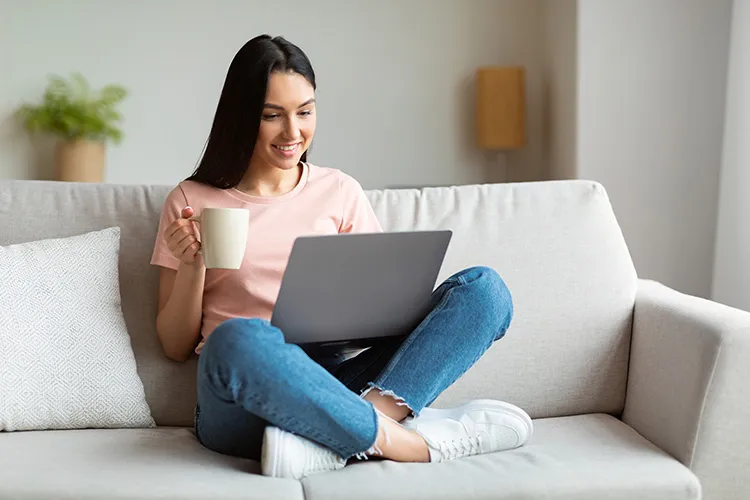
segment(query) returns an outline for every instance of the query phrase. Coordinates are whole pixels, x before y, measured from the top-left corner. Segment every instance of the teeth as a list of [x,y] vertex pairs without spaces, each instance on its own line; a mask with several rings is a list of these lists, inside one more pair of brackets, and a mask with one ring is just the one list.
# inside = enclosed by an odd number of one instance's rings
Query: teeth
[[297,145],[295,144],[296,145],[288,146],[274,146],[283,151],[290,151],[295,149]]

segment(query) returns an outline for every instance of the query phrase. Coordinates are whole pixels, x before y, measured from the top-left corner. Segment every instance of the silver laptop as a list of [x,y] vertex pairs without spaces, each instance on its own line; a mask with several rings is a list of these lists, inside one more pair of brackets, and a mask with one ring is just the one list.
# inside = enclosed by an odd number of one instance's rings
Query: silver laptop
[[407,335],[422,321],[429,311],[430,299],[452,235],[450,230],[346,234],[298,237],[295,241],[272,315],[271,323],[281,329],[287,342],[325,347],[340,345],[372,345],[373,341],[385,337]]

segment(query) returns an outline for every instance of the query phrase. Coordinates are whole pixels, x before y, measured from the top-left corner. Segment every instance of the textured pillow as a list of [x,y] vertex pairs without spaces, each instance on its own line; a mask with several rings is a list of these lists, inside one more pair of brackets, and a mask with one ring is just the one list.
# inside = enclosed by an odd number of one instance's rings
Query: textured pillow
[[121,308],[118,268],[120,228],[112,228],[61,239],[51,239],[0,247],[0,430],[23,430],[101,428],[151,427],[155,425],[145,398],[143,385],[136,371],[136,364]]

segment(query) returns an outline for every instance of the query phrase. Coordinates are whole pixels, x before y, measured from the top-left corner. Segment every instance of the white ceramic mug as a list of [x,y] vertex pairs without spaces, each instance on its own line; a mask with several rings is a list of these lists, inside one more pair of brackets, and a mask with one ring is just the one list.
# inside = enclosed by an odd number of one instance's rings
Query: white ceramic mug
[[242,263],[246,249],[249,221],[249,210],[240,208],[209,208],[203,209],[200,215],[189,219],[199,222],[201,245],[200,253],[202,254],[206,268],[217,269],[239,269]]

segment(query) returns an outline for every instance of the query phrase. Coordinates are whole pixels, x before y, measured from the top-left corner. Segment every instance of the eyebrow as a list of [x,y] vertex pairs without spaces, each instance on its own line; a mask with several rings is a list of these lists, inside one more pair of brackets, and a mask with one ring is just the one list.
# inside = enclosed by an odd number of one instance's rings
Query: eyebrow
[[[282,106],[274,104],[269,103],[265,103],[264,106],[265,108],[269,108],[281,110],[285,110]],[[298,106],[298,109],[315,102],[315,98],[311,98]]]

